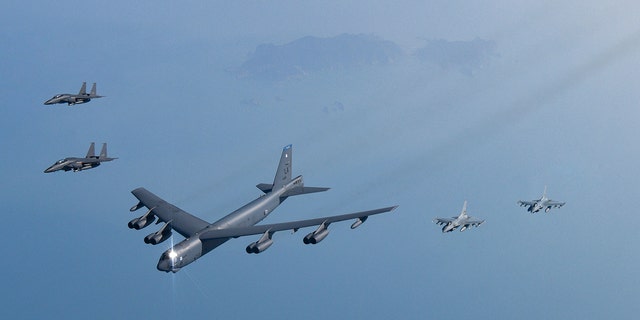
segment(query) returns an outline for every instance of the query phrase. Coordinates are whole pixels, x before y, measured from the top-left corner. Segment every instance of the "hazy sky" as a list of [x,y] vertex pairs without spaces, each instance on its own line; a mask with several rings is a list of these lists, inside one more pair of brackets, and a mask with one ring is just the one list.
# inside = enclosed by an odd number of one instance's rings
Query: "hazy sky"
[[[358,1],[267,1],[217,2],[183,1],[178,4],[160,4],[156,1],[92,3],[73,1],[32,4],[20,0],[0,3],[0,94],[5,98],[0,110],[2,202],[5,243],[1,318],[150,318],[165,317],[350,319],[450,319],[635,319],[640,311],[640,261],[635,253],[640,217],[634,207],[640,191],[639,100],[640,56],[640,7],[633,1],[452,1],[397,1],[387,4]],[[129,192],[140,185],[187,211],[212,222],[261,195],[255,184],[272,181],[282,146],[292,143],[294,175],[303,174],[307,185],[332,187],[329,192],[290,198],[264,222],[280,222],[400,204],[394,213],[373,217],[355,231],[346,223],[331,225],[331,235],[318,245],[306,247],[301,240],[308,231],[276,233],[274,245],[261,255],[246,255],[245,248],[254,237],[234,239],[174,275],[155,270],[158,257],[171,244],[145,245],[142,238],[157,229],[155,224],[141,231],[127,229],[127,222],[136,216],[127,210],[137,202]],[[408,59],[390,65],[321,72],[304,78],[273,82],[241,78],[235,71],[260,44],[282,45],[306,36],[333,37],[344,33],[372,35],[397,43],[408,55],[432,40],[471,41],[477,38],[495,42],[495,57],[471,73]],[[88,171],[44,174],[43,170],[59,158],[84,155],[90,142],[109,142],[109,154],[120,159]],[[433,217],[458,215],[464,200],[469,200],[468,214],[487,220],[480,228],[443,235]],[[98,82],[98,93],[107,97],[74,107],[42,105],[54,93],[76,93],[82,82]],[[538,198],[547,184],[551,199],[568,202],[564,208],[531,216],[515,202]]]

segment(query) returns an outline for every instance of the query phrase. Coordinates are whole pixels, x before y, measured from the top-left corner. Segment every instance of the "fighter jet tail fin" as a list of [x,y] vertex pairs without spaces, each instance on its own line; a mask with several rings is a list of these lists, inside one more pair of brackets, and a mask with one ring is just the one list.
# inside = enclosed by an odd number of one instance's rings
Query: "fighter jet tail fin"
[[95,153],[95,144],[93,141],[90,145],[90,146],[86,155],[86,158],[96,158]]
[[463,207],[460,214],[462,216],[466,216],[467,206],[467,200],[465,200],[463,206]]
[[90,93],[90,96],[95,97],[97,96],[96,87],[96,83],[93,83]]
[[83,83],[79,92],[78,95],[83,96],[81,95],[86,95],[86,82],[83,82]]
[[103,143],[99,158],[107,158],[107,143]]

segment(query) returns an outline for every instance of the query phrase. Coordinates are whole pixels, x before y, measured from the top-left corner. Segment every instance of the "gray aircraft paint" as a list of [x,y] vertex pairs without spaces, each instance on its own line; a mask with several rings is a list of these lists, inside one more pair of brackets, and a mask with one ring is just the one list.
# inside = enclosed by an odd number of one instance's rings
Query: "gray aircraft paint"
[[77,104],[87,103],[92,99],[105,97],[96,94],[96,83],[93,83],[91,90],[89,94],[86,93],[86,82],[83,82],[78,94],[71,94],[65,93],[56,95],[44,102],[44,105],[51,105],[55,104],[66,103],[70,106]]
[[[210,224],[170,204],[143,188],[137,188],[131,192],[140,201],[129,210],[134,211],[144,206],[149,209],[146,214],[129,222],[129,228],[140,229],[151,224],[157,215],[160,222],[164,222],[186,238],[163,253],[160,258],[157,265],[158,270],[168,272],[176,272],[232,238],[262,234],[261,238],[247,246],[247,253],[258,253],[267,249],[273,242],[271,236],[276,232],[286,230],[297,230],[305,227],[317,225],[324,226],[305,236],[305,243],[318,243],[328,234],[327,226],[333,222],[357,219],[353,226],[358,226],[371,215],[392,211],[396,206],[348,214],[306,220],[264,225],[256,225],[270,214],[276,208],[290,196],[325,191],[330,188],[310,187],[304,187],[302,175],[291,180],[292,146],[288,145],[283,150],[273,184],[260,184],[256,186],[266,194],[252,201],[215,222]],[[162,229],[149,235],[144,239],[161,239],[156,244],[168,239],[170,234],[160,235]]]
[[94,168],[98,166],[103,162],[111,161],[118,158],[111,158],[107,156],[107,144],[103,143],[101,151],[99,156],[95,156],[95,143],[92,142],[86,155],[84,158],[76,157],[68,157],[57,161],[51,166],[44,170],[44,173],[49,173],[61,170],[68,171],[80,171],[89,169]]
[[534,213],[538,212],[543,209],[544,209],[547,214],[553,208],[560,208],[566,204],[566,202],[560,202],[552,200],[547,197],[547,188],[545,185],[544,189],[543,194],[539,199],[528,201],[523,201],[521,200],[516,203],[522,207],[527,207],[527,212]]
[[477,227],[482,224],[486,220],[479,220],[467,215],[466,211],[467,205],[467,201],[465,200],[460,214],[457,216],[449,218],[436,218],[432,221],[439,225],[443,225],[442,232],[445,233],[450,232],[454,230],[459,227],[461,232],[466,230],[471,226],[475,226]]

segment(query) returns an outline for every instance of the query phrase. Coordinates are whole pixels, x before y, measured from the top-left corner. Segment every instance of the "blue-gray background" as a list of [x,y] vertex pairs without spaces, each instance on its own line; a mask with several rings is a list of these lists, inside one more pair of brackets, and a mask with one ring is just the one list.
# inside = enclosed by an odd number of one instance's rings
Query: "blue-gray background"
[[[640,288],[637,253],[639,219],[637,209],[640,149],[637,144],[640,58],[640,11],[635,1],[428,1],[397,1],[387,4],[364,1],[242,1],[238,3],[182,1],[178,4],[160,4],[155,1],[112,1],[102,4],[73,1],[33,3],[9,0],[0,4],[0,108],[3,255],[0,315],[4,318],[141,318],[205,316],[215,318],[432,318],[495,319],[636,318]],[[261,194],[254,184],[271,181],[282,146],[294,144],[294,174],[303,174],[307,185],[333,187],[330,192],[291,198],[268,219],[270,223],[400,204],[394,213],[375,217],[355,231],[346,223],[332,225],[330,236],[317,246],[304,246],[300,238],[309,231],[276,233],[274,245],[262,255],[246,255],[244,248],[253,238],[234,239],[173,276],[156,271],[155,264],[170,242],[152,248],[141,239],[157,227],[134,232],[125,226],[133,216],[127,209],[136,202],[129,191],[141,185],[193,214],[212,222]],[[46,174],[42,171],[60,157],[84,155],[91,141],[109,143],[109,154],[120,158],[90,171]],[[483,226],[463,233],[442,234],[432,218],[457,214],[466,198],[470,214],[488,220]],[[73,107],[41,105],[58,92],[76,93],[82,81],[98,82],[98,93],[108,97]],[[565,208],[531,216],[515,202],[537,198],[547,184],[550,198],[567,202]]]

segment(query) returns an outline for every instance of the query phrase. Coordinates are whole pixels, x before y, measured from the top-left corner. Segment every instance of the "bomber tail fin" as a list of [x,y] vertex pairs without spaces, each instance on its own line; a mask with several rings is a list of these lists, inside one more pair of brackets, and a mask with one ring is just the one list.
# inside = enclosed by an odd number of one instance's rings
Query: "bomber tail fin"
[[86,158],[96,158],[95,153],[95,144],[93,141],[90,145],[90,146],[86,155]]
[[272,186],[272,190],[278,190],[291,181],[292,171],[292,146],[291,144],[284,147],[281,156],[275,177]]
[[[284,187],[292,181],[292,146],[291,144],[284,147],[282,152],[277,171],[272,184],[262,183],[255,186],[265,193],[269,193],[273,191],[278,190]],[[299,184],[296,183],[296,186],[286,191],[282,196],[285,197],[310,193],[320,192],[328,190],[330,188],[320,187],[304,187],[301,175],[295,179],[300,179]]]
[[83,83],[79,92],[78,95],[82,96],[87,95],[86,92],[86,82],[83,82]]
[[303,187],[297,187],[290,190],[286,192],[282,195],[282,197],[286,197],[299,195],[311,193],[322,192],[329,190],[331,188],[321,187],[307,187],[301,186]]
[[[296,187],[286,192],[281,196],[285,197],[294,196],[303,194],[321,192],[329,190],[331,188],[323,187],[306,187],[302,186],[300,187]],[[262,183],[255,186],[266,194],[273,190],[273,184]]]

